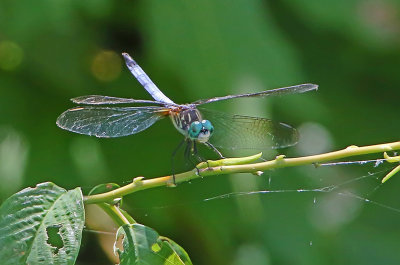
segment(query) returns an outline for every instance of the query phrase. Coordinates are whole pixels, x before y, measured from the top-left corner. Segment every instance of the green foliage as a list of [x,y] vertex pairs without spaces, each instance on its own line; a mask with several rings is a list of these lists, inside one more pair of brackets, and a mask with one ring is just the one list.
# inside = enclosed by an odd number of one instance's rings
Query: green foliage
[[139,224],[127,224],[120,227],[117,233],[117,239],[122,236],[123,238],[123,251],[117,248],[116,250],[120,258],[120,265],[145,265],[149,264],[156,265],[168,264],[175,265],[187,265],[192,264],[188,255],[180,246],[170,239],[164,237],[160,237],[156,231],[146,226]]
[[49,265],[74,264],[80,248],[81,239],[84,222],[84,211],[81,191],[79,187],[69,192],[51,183],[38,184],[35,188],[27,188],[9,197],[2,205],[0,209],[0,259],[4,265],[23,265],[27,264],[34,265]]
[[116,189],[120,187],[121,186],[115,183],[104,183],[106,184],[101,184],[97,185],[89,191],[88,195],[97,194],[107,192]]
[[[11,196],[0,207],[0,259],[4,265],[74,265],[79,251],[83,227],[85,219],[82,196],[80,188],[68,191],[49,182],[38,185],[34,188],[27,188]],[[121,226],[116,234],[116,240],[123,238],[123,250],[116,249],[122,265],[165,264],[187,265],[192,264],[188,255],[183,248],[168,238],[160,237],[156,231],[143,225],[134,223]],[[119,185],[107,184],[100,184],[90,191],[94,194],[115,189]],[[131,222],[135,221],[122,209],[123,215]]]

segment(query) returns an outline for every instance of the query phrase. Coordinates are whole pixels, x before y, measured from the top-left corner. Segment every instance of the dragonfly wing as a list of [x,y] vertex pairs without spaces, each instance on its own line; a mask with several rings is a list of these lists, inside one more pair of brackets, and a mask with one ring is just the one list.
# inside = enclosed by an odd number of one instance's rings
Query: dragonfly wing
[[153,82],[140,66],[132,59],[130,55],[126,53],[122,53],[126,63],[126,65],[132,74],[138,81],[146,90],[156,101],[163,102],[169,105],[175,105],[175,103],[161,92],[159,89]]
[[215,102],[225,100],[244,97],[263,97],[275,95],[280,95],[293,94],[302,93],[318,89],[318,85],[312,84],[301,84],[299,85],[291,86],[269,90],[253,93],[240,94],[236,95],[229,95],[221,97],[217,97],[208,99],[199,100],[192,103],[192,104],[199,105]]
[[104,138],[119,137],[135,134],[146,129],[160,119],[165,116],[167,109],[160,107],[133,107],[119,108],[97,107],[77,107],[66,111],[59,116],[57,120],[57,124],[60,128],[81,134],[91,135]]
[[210,139],[210,141],[214,146],[226,149],[263,149],[270,148],[274,149],[283,148],[295,145],[298,141],[299,137],[298,131],[294,128],[284,123],[274,121],[264,118],[235,115],[230,115],[223,113],[206,110],[200,110],[204,114],[203,119],[208,119],[214,125],[214,132]]
[[122,98],[106,96],[96,95],[88,95],[86,96],[82,96],[74,98],[71,99],[71,101],[77,104],[97,105],[114,104],[118,104],[139,103],[156,104],[161,105],[165,103],[149,100],[137,100],[129,98]]

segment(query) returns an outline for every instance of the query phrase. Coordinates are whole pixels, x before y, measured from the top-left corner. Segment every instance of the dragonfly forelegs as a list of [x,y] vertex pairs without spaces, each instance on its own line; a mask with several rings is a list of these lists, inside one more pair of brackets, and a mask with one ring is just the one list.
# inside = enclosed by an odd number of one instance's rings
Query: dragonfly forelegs
[[197,147],[197,144],[194,140],[193,145],[192,155],[196,158],[196,159],[198,163],[205,162],[207,163],[207,167],[208,165],[208,160],[204,158],[204,157],[199,154]]
[[[187,159],[192,165],[192,166],[196,168],[198,176],[199,174],[200,176],[200,171],[197,165],[200,162],[204,162],[205,160],[205,159],[201,157],[198,153],[196,142],[189,139],[187,139],[187,144],[185,150],[185,159]],[[192,159],[194,158],[195,160]]]
[[[187,139],[182,140],[174,150],[171,157],[172,174],[173,180],[173,184],[176,185],[175,172],[175,157],[179,150],[183,145],[185,142],[186,144],[184,151],[184,157],[186,161],[189,161],[192,166],[197,169],[197,174],[200,175],[200,171],[198,167],[197,166],[198,163],[202,162],[206,162],[208,167],[208,162],[205,158],[200,155],[199,154],[196,142],[187,138]],[[220,152],[212,145],[209,143],[206,144],[212,148],[221,158],[224,158]]]
[[222,154],[215,146],[208,142],[205,142],[206,145],[216,153],[217,153],[220,158],[223,159],[225,158]]

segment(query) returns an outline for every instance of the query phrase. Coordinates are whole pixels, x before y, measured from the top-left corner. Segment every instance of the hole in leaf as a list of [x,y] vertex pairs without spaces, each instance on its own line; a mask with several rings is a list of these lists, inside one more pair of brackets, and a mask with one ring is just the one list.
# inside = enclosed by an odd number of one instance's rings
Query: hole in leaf
[[48,238],[47,243],[54,248],[51,250],[55,253],[53,254],[57,254],[62,247],[64,247],[64,243],[62,238],[59,232],[60,232],[61,225],[51,225],[53,226],[49,226],[46,228],[46,232],[48,236]]
[[157,252],[159,252],[161,249],[160,245],[156,243],[154,243],[151,247],[152,251]]
[[121,254],[124,250],[123,244],[124,236],[125,235],[119,235],[114,244],[114,253],[120,255],[121,255]]

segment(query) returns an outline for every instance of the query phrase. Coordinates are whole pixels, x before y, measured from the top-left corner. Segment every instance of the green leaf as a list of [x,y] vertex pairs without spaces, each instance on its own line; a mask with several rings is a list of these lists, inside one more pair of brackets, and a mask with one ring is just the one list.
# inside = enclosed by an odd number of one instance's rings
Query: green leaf
[[121,187],[117,184],[113,183],[107,183],[105,184],[100,184],[91,189],[88,195],[98,194],[108,192],[115,189],[119,188]]
[[82,194],[80,188],[68,191],[55,185],[55,184],[48,182],[37,185],[35,188],[27,188],[9,197],[0,207],[0,256],[1,264],[6,265],[13,265],[26,264],[33,265],[74,264],[79,251],[84,221],[84,211]]
[[187,253],[182,247],[172,240],[168,238],[165,237],[161,237],[164,242],[168,242],[172,248],[179,256],[184,263],[182,264],[192,264],[188,254]]
[[115,252],[119,253],[120,265],[146,265],[150,264],[155,265],[163,264],[174,265],[190,265],[192,264],[189,257],[182,247],[181,247],[172,240],[162,237],[154,230],[141,224],[127,224],[120,227],[117,232],[117,240],[123,235],[123,251],[115,247]]

